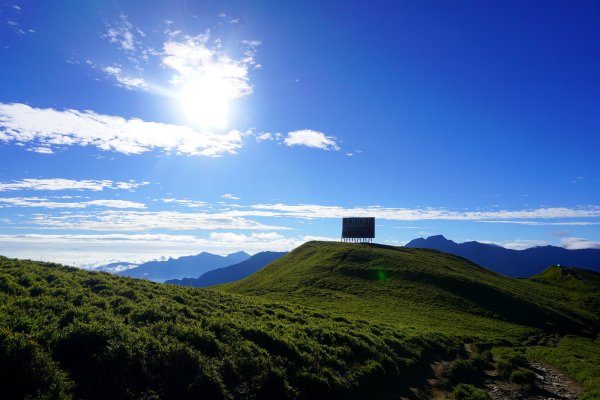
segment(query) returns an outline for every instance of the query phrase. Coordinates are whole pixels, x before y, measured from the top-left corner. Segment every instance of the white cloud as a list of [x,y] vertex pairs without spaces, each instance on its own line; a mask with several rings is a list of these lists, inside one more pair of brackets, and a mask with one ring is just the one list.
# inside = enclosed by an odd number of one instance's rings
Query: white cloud
[[114,23],[116,24],[109,25],[107,30],[103,37],[107,38],[110,43],[116,44],[123,50],[127,52],[131,52],[135,50],[136,45],[135,42],[134,31],[134,27],[128,20],[127,15],[120,15],[120,22]]
[[222,198],[233,200],[240,200],[241,198],[228,193],[221,195]]
[[124,200],[103,200],[93,200],[82,203],[88,205],[100,206],[110,208],[114,208],[127,209],[129,208],[142,209],[146,208],[145,204],[137,202],[130,201]]
[[564,221],[560,222],[540,221],[529,221],[507,220],[488,220],[486,221],[476,221],[483,223],[492,223],[515,224],[533,226],[581,226],[596,225],[600,224],[600,223],[596,222],[586,221]]
[[511,220],[520,219],[547,219],[570,218],[600,218],[600,206],[592,206],[577,208],[556,207],[541,208],[526,210],[474,211],[456,211],[439,208],[424,208],[420,209],[400,208],[390,208],[378,206],[358,207],[347,208],[338,206],[326,206],[310,204],[306,205],[266,204],[255,204],[249,208],[273,212],[272,216],[282,216],[311,219],[318,218],[339,218],[351,216],[364,217],[374,217],[387,220],[415,221],[420,220],[466,220],[478,222],[488,220],[497,221],[503,219]]
[[215,86],[221,91],[220,95],[229,99],[236,99],[252,93],[252,87],[249,82],[248,67],[254,64],[254,45],[249,45],[242,59],[237,60],[222,52],[219,46],[209,46],[210,31],[194,36],[184,35],[180,41],[172,37],[163,44],[163,53],[162,64],[175,72],[171,80],[172,84],[178,85],[195,81],[200,91],[204,84],[211,85],[211,91]]
[[283,141],[288,146],[297,146],[297,145],[326,150],[340,150],[335,137],[327,136],[323,132],[305,129],[296,131],[289,132]]
[[596,241],[592,241],[587,239],[574,237],[562,238],[561,242],[562,246],[570,250],[587,249],[600,249],[600,242]]
[[249,46],[254,47],[260,46],[262,43],[261,41],[257,40],[243,40],[242,43]]
[[242,145],[242,136],[239,131],[233,130],[225,134],[216,134],[208,132],[201,132],[188,127],[154,122],[148,122],[138,119],[126,119],[118,116],[102,115],[91,111],[40,109],[17,103],[9,104],[0,103],[0,141],[8,142],[13,141],[19,144],[28,144],[32,147],[81,146],[93,146],[106,151],[111,150],[126,154],[138,154],[156,149],[169,152],[174,151],[185,155],[220,156],[227,153],[234,154]]
[[114,77],[118,83],[117,85],[129,89],[135,89],[146,90],[148,89],[148,85],[143,78],[135,78],[123,75],[122,73],[122,69],[118,67],[106,67],[102,70],[109,75]]
[[265,133],[258,134],[255,138],[257,142],[270,141],[275,140],[275,135],[271,133],[267,132],[263,132]]
[[245,234],[229,232],[210,232],[210,238],[216,241],[230,243],[236,243],[241,244],[250,242],[254,242],[264,240],[278,240],[285,239],[285,237],[277,232],[257,233],[253,233],[249,235]]
[[54,152],[51,148],[45,147],[34,147],[27,150],[41,154],[54,154]]
[[513,241],[500,244],[503,248],[504,247],[508,249],[519,250],[535,247],[548,245],[548,242],[541,240],[531,240],[517,239]]
[[133,181],[119,182],[114,182],[110,180],[74,180],[57,178],[43,179],[37,179],[29,178],[18,181],[8,182],[0,182],[0,191],[31,190],[49,191],[68,190],[80,190],[100,191],[107,189],[113,189],[133,190],[141,186],[149,184],[149,182],[137,182]]
[[164,203],[171,204],[176,204],[187,207],[192,208],[197,208],[209,206],[207,202],[191,200],[187,199],[164,198],[160,200]]
[[88,213],[56,215],[34,215],[29,222],[38,227],[49,229],[69,229],[99,231],[144,231],[160,229],[175,230],[205,230],[224,229],[247,230],[288,230],[288,227],[266,225],[256,221],[247,219],[234,212],[215,212],[211,213],[203,212],[185,213],[173,211],[111,211]]
[[142,209],[147,207],[142,203],[124,200],[101,200],[103,199],[79,202],[62,202],[52,201],[46,198],[32,197],[22,198],[24,197],[12,198],[6,198],[0,197],[0,208],[7,207],[36,207],[52,209],[61,208],[87,208],[91,206],[125,209]]
[[228,23],[234,25],[236,25],[240,23],[241,21],[239,17],[230,17],[226,15],[228,14],[222,13],[218,14],[218,16],[221,20],[222,20],[220,24],[224,23]]

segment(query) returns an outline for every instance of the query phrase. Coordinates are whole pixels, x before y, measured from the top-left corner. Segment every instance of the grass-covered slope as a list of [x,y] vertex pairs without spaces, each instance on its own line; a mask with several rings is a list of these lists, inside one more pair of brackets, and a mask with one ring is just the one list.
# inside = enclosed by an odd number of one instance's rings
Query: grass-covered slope
[[108,399],[289,398],[374,398],[400,393],[434,357],[458,350],[460,342],[445,335],[414,333],[383,321],[379,323],[281,302],[199,289],[174,286],[80,270],[53,264],[14,260],[0,257],[0,380],[3,399],[46,398]]
[[563,291],[553,285],[532,281],[509,278],[480,267],[463,258],[431,250],[364,244],[353,244],[330,242],[309,242],[244,280],[220,286],[220,290],[296,302],[302,304],[345,313],[372,321],[385,321],[421,331],[434,331],[493,340],[504,338],[513,339],[529,334],[535,329],[556,332],[595,332],[598,328],[598,315],[563,296]]
[[574,290],[583,293],[590,293],[600,291],[600,273],[589,270],[579,268],[558,266],[551,266],[541,273],[533,276],[530,280],[544,283],[570,290]]
[[[508,278],[481,268],[462,258],[429,250],[311,241],[244,280],[210,289],[187,288],[80,270],[59,265],[0,258],[0,380],[3,398],[160,399],[215,398],[247,399],[276,398],[397,398],[418,381],[433,359],[459,353],[465,340],[503,344],[517,343],[526,336],[539,337],[546,333],[574,333],[590,337],[598,331],[598,313],[586,306],[591,299],[597,299],[590,276],[578,271],[576,283],[553,270],[529,280]],[[580,359],[568,346],[554,351],[539,347],[536,354],[549,360]],[[583,356],[586,365],[574,364],[568,371],[584,376],[596,358]],[[570,294],[583,281],[589,289],[583,298]],[[575,338],[593,346],[598,343],[584,338]],[[591,391],[598,383],[592,371]]]
[[596,316],[600,316],[600,273],[589,270],[571,267],[555,266],[551,266],[541,273],[530,278],[530,280],[552,288],[555,298],[579,308],[587,311]]

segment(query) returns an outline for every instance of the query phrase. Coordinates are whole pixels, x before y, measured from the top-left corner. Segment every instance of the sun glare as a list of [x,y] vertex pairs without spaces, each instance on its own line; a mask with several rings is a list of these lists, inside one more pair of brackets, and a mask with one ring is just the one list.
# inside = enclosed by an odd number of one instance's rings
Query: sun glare
[[201,78],[191,80],[185,83],[179,94],[179,102],[184,113],[189,122],[199,127],[224,129],[228,125],[231,97],[231,83],[224,78],[206,76]]

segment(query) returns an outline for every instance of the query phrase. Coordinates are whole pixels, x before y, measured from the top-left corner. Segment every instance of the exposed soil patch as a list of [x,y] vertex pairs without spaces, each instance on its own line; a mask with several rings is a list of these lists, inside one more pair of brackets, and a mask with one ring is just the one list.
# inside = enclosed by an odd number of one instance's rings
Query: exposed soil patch
[[536,374],[536,379],[534,388],[528,392],[523,391],[521,387],[498,376],[494,372],[490,371],[488,376],[483,385],[494,400],[511,400],[515,399],[532,400],[549,400],[578,399],[581,392],[581,386],[565,375],[552,367],[537,361],[530,362],[532,368]]
[[[578,399],[581,392],[581,386],[563,373],[548,365],[538,361],[531,361],[530,364],[536,375],[535,386],[528,391],[502,377],[494,369],[486,370],[482,382],[476,386],[485,389],[494,400],[573,400]],[[447,386],[444,374],[451,362],[447,360],[431,363],[431,376],[418,387],[414,387],[400,400],[452,400],[452,389]],[[465,349],[469,354],[472,350],[469,345],[465,345]]]

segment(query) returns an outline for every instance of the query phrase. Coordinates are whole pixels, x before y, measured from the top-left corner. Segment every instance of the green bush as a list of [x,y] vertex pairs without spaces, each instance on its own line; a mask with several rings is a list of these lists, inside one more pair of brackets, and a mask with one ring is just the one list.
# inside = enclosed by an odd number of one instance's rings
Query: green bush
[[496,358],[496,369],[498,373],[506,379],[509,379],[512,373],[520,367],[527,368],[530,366],[528,361],[524,354],[519,350],[514,349],[510,348],[496,348],[493,352]]
[[536,376],[534,372],[530,370],[525,368],[520,367],[512,372],[510,376],[510,381],[514,383],[526,386],[532,386],[535,382]]
[[459,359],[452,362],[449,367],[445,374],[445,376],[449,382],[453,384],[469,382],[475,382],[479,380],[482,370],[478,367],[478,363],[473,360],[469,359]]
[[466,384],[459,384],[453,391],[452,395],[454,400],[491,400],[490,396],[487,392],[472,385]]
[[0,382],[2,382],[2,399],[44,398],[49,399],[57,399],[70,398],[68,394],[72,386],[65,373],[60,370],[56,364],[40,346],[30,339],[21,334],[12,332],[2,329],[0,333]]

